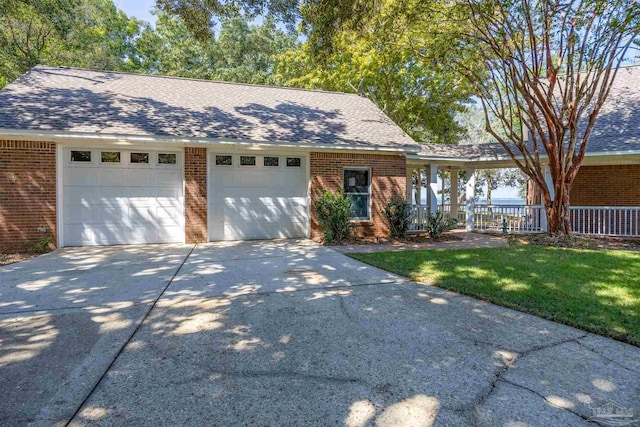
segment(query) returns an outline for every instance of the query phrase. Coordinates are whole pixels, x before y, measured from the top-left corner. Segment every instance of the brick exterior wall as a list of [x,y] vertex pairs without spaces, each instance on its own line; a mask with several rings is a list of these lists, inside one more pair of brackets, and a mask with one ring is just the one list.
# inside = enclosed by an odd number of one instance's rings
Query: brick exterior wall
[[354,233],[358,236],[365,237],[388,237],[388,227],[384,220],[383,211],[386,204],[393,195],[399,195],[403,197],[406,195],[406,159],[399,155],[360,154],[317,152],[313,152],[310,157],[311,197],[311,237],[318,240],[322,235],[313,207],[314,202],[320,197],[325,190],[337,191],[343,188],[343,170],[347,167],[371,167],[371,221],[355,223]]
[[570,197],[571,205],[578,206],[640,206],[640,164],[627,165],[591,166],[582,166],[574,182]]
[[[626,165],[581,166],[570,194],[570,202],[572,206],[640,206],[640,164]],[[541,190],[532,180],[527,180],[527,204],[541,204]]]
[[185,150],[185,239],[186,243],[199,243],[208,241],[207,228],[207,152],[206,148],[199,148],[187,147]]
[[[51,247],[55,247],[56,239],[56,144],[51,142],[0,141],[0,250],[19,250],[27,248],[47,237],[51,238]],[[46,233],[38,233],[38,227],[46,227]]]

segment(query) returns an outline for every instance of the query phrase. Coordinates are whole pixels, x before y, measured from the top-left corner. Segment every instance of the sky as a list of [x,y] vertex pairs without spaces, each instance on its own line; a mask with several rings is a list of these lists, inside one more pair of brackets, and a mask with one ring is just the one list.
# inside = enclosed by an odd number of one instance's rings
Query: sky
[[149,12],[155,7],[155,0],[115,0],[115,3],[119,9],[123,10],[126,14],[151,23],[155,23],[156,17]]
[[[148,22],[154,24],[157,18],[149,12],[155,7],[155,0],[115,0],[117,7],[124,11],[126,14]],[[511,188],[501,188],[492,192],[492,196],[494,199],[505,198],[518,198],[518,194],[517,189]]]

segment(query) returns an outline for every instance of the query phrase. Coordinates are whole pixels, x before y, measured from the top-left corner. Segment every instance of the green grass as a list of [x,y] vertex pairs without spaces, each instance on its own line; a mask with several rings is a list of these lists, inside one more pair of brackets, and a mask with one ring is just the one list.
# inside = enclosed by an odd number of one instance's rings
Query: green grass
[[508,248],[484,248],[480,249],[407,251],[349,255],[354,258],[372,265],[410,278],[415,281],[431,284],[573,326],[640,346],[640,253],[624,251],[604,251],[552,248],[537,246],[521,246]]

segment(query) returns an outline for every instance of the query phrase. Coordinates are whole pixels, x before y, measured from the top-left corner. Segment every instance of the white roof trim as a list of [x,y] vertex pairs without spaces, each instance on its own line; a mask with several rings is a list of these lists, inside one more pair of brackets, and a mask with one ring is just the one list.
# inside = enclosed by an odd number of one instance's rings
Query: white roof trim
[[320,144],[310,143],[296,143],[277,141],[265,141],[224,139],[214,138],[196,138],[148,135],[114,134],[103,134],[79,132],[32,130],[0,128],[0,139],[17,139],[31,141],[46,141],[58,143],[65,143],[82,141],[93,142],[115,143],[119,141],[143,144],[148,143],[161,143],[178,144],[183,146],[216,145],[235,147],[270,148],[268,149],[280,148],[303,149],[325,151],[352,151],[408,153],[417,153],[420,148],[411,146],[385,147],[381,146]]

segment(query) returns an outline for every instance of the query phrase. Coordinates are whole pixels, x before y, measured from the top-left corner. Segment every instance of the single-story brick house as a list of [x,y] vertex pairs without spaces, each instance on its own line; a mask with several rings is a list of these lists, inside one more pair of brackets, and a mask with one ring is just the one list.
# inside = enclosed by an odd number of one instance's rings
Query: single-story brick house
[[[369,100],[359,95],[67,68],[37,66],[0,91],[0,247],[6,248],[50,236],[57,246],[182,242],[320,236],[320,231],[311,206],[323,191],[343,188],[353,200],[355,230],[358,235],[385,236],[388,230],[381,211],[388,200],[395,194],[411,197],[414,169],[428,168],[427,187],[433,189],[428,210],[436,210],[434,173],[439,169],[507,166],[509,161],[497,152],[476,155],[466,147],[463,155],[442,152],[441,147],[417,144]],[[638,147],[638,120],[629,117],[634,139],[618,136],[612,152],[594,152],[589,161],[597,168],[581,171],[579,192],[594,194],[588,202],[599,202],[603,178],[606,186],[627,185],[606,203],[639,203],[640,151]],[[640,88],[640,73],[633,72],[634,85]],[[638,119],[636,110],[628,108],[628,113]]]

